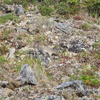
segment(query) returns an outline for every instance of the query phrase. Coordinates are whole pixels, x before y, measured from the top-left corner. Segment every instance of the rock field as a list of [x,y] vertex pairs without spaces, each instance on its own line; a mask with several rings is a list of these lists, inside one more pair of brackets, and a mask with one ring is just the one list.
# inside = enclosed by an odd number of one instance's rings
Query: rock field
[[86,14],[82,15],[76,15],[67,20],[60,18],[58,15],[47,17],[40,14],[38,9],[31,11],[32,10],[25,11],[22,5],[9,5],[0,3],[0,20],[5,16],[14,16],[13,20],[4,19],[4,23],[0,22],[0,100],[100,100],[100,71],[99,67],[100,63],[100,35],[100,26],[97,19],[91,17]]

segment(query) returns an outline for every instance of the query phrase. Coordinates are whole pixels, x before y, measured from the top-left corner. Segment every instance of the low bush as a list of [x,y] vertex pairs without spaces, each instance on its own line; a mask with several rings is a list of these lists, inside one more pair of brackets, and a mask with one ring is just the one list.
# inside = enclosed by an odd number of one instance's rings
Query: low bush
[[85,7],[88,11],[91,15],[95,17],[96,15],[100,16],[100,0],[87,0],[83,1],[84,8]]
[[45,16],[46,16],[50,15],[53,10],[54,9],[49,6],[45,5],[44,6],[40,5],[38,6],[40,7],[38,7],[41,14]]

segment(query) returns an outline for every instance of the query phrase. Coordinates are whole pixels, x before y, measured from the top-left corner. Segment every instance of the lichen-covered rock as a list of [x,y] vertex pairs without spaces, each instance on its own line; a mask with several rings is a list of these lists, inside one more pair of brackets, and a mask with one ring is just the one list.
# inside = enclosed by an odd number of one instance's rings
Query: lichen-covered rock
[[21,85],[28,84],[36,85],[37,83],[32,70],[30,66],[27,64],[23,65],[23,67],[22,65],[20,74],[21,78]]
[[64,23],[58,22],[60,23],[55,23],[54,26],[60,30],[66,33],[70,33],[72,30],[70,23]]
[[30,54],[34,57],[32,58],[38,59],[39,58],[41,62],[42,65],[45,65],[50,63],[51,59],[50,60],[49,50],[48,52],[44,52],[46,51],[39,49],[34,50],[36,51],[31,51],[30,49],[29,54]]
[[[79,37],[76,37],[78,38],[72,37],[70,39],[70,47],[68,49],[69,51],[77,53],[81,52],[85,50],[85,51],[89,51],[91,47],[91,45],[85,41],[81,39],[83,38]],[[73,40],[73,38],[74,38],[74,39]]]
[[47,96],[49,95],[44,95],[38,98],[32,100],[66,100],[64,98],[60,96],[53,95]]
[[21,15],[25,14],[25,10],[22,5],[17,5],[19,6],[14,8],[16,9],[14,10],[16,15]]
[[84,95],[87,96],[89,95],[87,86],[85,84],[82,80],[74,80],[72,81],[68,81],[64,83],[59,85],[57,88],[58,89],[63,89],[69,87],[75,87],[75,89],[76,89]]

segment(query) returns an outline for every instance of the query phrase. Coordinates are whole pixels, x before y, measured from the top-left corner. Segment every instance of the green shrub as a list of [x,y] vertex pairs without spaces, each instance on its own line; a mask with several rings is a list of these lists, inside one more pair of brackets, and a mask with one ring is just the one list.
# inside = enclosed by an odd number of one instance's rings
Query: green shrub
[[78,12],[80,7],[80,0],[68,0],[69,9],[70,13],[73,13],[74,14]]
[[96,13],[99,17],[100,15],[100,0],[87,0],[83,1],[83,5],[84,5],[86,9],[87,7],[88,12],[95,17]]
[[22,38],[20,34],[17,38],[18,40],[22,40]]
[[78,79],[80,79],[88,85],[95,86],[99,86],[100,84],[100,80],[94,75],[87,75],[83,74],[82,73],[81,78]]
[[48,6],[52,4],[52,0],[43,0],[43,4]]
[[46,16],[50,15],[50,14],[53,10],[50,6],[44,5],[45,6],[39,5],[39,10],[42,15]]
[[[4,0],[5,3],[8,4],[13,4],[14,3],[18,4],[22,4],[23,0],[10,0],[12,1],[8,0]],[[26,0],[24,0],[24,1],[25,1]]]
[[66,0],[64,0],[62,1],[57,4],[55,4],[55,9],[57,9],[57,12],[62,15],[70,14],[74,14],[79,11],[79,3],[80,5],[79,0],[68,0],[66,3]]
[[70,76],[70,80],[82,80],[86,85],[91,86],[95,86],[93,87],[98,86],[100,85],[100,81],[97,77],[97,73],[96,75],[95,70],[96,67],[95,66],[91,66],[91,70],[89,70],[88,71],[87,66],[83,66],[85,67],[82,67],[82,71],[80,72],[81,71],[77,71],[77,76],[71,74]]
[[35,3],[37,1],[35,0],[31,1],[33,0],[10,0],[12,1],[8,0],[4,0],[5,3],[8,4],[21,4],[25,7],[27,7],[29,3]]
[[67,7],[68,9],[67,5],[68,6],[65,2],[61,2],[57,5],[54,6],[57,8],[57,12],[62,15],[66,14],[68,11]]
[[[93,71],[95,70],[88,70],[86,66],[82,69],[84,70],[80,73],[80,78],[77,78],[83,81],[83,83],[84,81],[86,85],[95,86],[99,86],[100,85],[100,81],[97,77],[97,74]],[[91,65],[92,69],[95,69],[95,65],[94,67],[92,66]]]

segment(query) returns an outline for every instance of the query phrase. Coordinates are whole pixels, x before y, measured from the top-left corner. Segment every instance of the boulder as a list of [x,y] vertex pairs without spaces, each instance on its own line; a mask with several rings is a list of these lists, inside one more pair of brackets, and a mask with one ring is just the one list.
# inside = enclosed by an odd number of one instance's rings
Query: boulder
[[66,88],[66,91],[68,87],[75,87],[75,91],[78,90],[78,92],[83,94],[85,96],[89,96],[88,89],[84,82],[81,80],[75,80],[71,81],[68,81],[64,83],[59,85],[58,87],[57,85],[57,89],[62,89]]
[[55,56],[53,55],[57,56],[58,55],[58,51],[55,49],[48,47],[44,46],[46,47],[41,47],[41,49],[36,49],[33,51],[30,50],[29,53],[30,56],[36,59],[38,59],[39,58],[41,62],[41,63],[44,67],[46,65],[47,66],[51,61],[51,56]]
[[37,83],[32,70],[30,66],[27,64],[26,64],[22,66],[21,69],[20,75],[21,79],[21,85],[28,84],[36,85]]
[[75,38],[74,39],[70,41],[70,45],[68,49],[69,51],[77,53],[82,52],[85,50],[85,51],[89,51],[91,47],[91,45],[90,45],[85,41],[83,40],[79,37]]
[[34,50],[36,51],[31,51],[30,49],[29,54],[29,55],[36,59],[38,59],[39,58],[41,62],[42,65],[46,65],[49,64],[50,60],[51,61],[50,57],[48,53],[43,51],[44,50],[38,49]]

